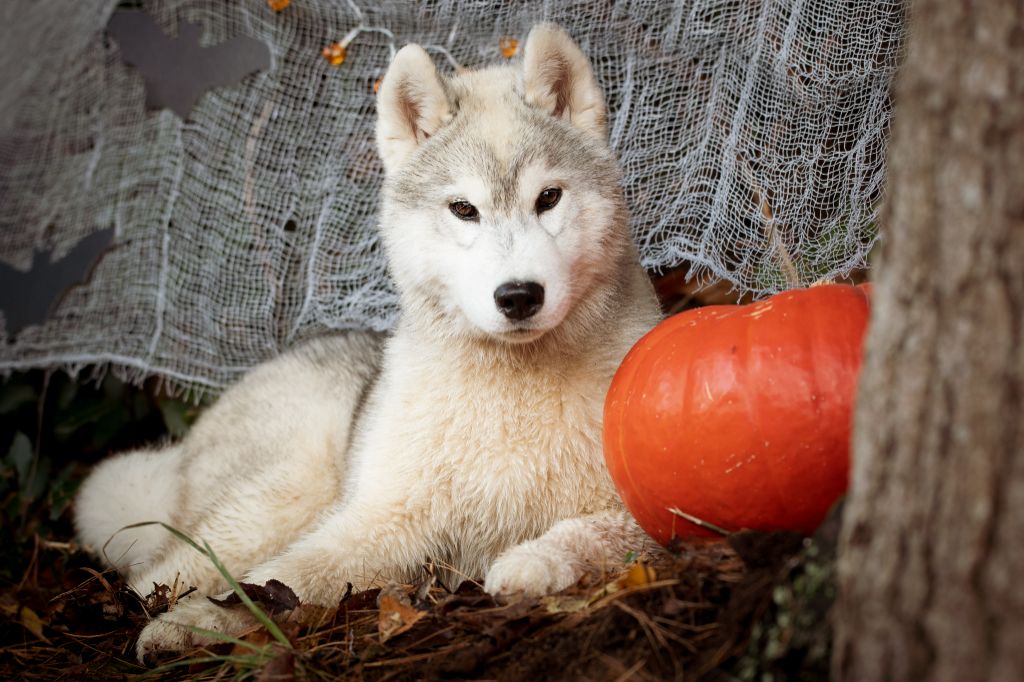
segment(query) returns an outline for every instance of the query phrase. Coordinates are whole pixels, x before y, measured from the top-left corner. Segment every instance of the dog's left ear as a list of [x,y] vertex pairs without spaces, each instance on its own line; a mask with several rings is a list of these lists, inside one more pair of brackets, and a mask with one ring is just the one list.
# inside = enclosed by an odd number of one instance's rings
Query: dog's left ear
[[567,33],[554,25],[542,24],[531,29],[524,50],[523,72],[524,95],[528,104],[569,122],[602,140],[606,140],[606,113],[603,95],[587,58]]

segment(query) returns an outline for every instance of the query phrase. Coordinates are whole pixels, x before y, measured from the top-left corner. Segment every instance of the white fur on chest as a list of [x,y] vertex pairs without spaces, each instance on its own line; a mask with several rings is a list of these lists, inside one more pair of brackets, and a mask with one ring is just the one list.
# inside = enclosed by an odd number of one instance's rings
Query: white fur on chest
[[487,560],[509,546],[538,535],[560,519],[612,507],[616,498],[603,463],[600,435],[603,398],[609,379],[600,367],[586,367],[566,357],[560,367],[546,363],[535,368],[492,365],[485,367],[456,360],[438,364],[427,352],[411,353],[397,337],[389,355],[394,358],[375,396],[374,408],[355,452],[358,463],[352,487],[360,492],[375,489],[393,496],[400,485],[402,499],[415,513],[428,515],[444,552],[471,564]]

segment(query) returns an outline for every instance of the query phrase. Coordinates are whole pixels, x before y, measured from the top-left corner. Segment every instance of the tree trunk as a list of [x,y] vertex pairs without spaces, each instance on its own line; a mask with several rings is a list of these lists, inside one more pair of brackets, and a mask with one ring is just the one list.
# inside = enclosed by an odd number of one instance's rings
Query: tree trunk
[[884,246],[875,284],[872,321],[854,431],[852,483],[841,540],[833,674],[836,679],[860,682],[878,680],[1024,680],[1024,4],[1019,0],[952,2],[921,0],[914,6],[908,56],[897,86],[887,203],[883,215]]

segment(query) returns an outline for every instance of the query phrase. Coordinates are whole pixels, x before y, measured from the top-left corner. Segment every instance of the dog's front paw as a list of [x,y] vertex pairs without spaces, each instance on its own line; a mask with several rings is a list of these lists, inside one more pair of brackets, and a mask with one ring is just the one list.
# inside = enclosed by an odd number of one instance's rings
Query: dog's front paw
[[170,614],[163,614],[147,624],[141,632],[136,645],[136,652],[139,662],[145,665],[150,664],[156,659],[158,654],[166,652],[177,652],[185,650],[192,646],[192,633],[187,626],[182,625],[167,618]]
[[140,635],[136,647],[137,659],[144,664],[153,659],[160,653],[171,652],[180,652],[196,646],[204,646],[223,641],[197,631],[204,630],[235,636],[255,623],[255,619],[248,610],[240,606],[226,608],[218,606],[201,597],[197,597],[178,605],[174,610],[160,615],[145,626]]
[[504,597],[520,596],[533,597],[551,594],[573,585],[581,577],[581,571],[576,568],[570,558],[560,553],[548,554],[527,545],[515,547],[501,555],[490,568],[486,576],[484,589],[493,596]]

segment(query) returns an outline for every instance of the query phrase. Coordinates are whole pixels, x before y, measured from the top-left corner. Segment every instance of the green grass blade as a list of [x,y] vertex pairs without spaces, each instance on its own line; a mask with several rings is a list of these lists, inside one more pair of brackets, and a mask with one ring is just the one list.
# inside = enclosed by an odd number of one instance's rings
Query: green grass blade
[[290,650],[292,646],[288,639],[270,617],[251,600],[238,583],[230,574],[217,557],[210,546],[204,540],[204,547],[210,560],[250,611],[277,641]]
[[179,539],[183,541],[200,553],[209,556],[207,552],[189,537],[177,529],[161,521],[145,521],[124,526],[117,531],[117,533],[127,530],[137,528],[154,525],[160,525]]
[[261,655],[268,655],[269,652],[266,645],[259,645],[239,639],[225,633],[206,629],[195,626],[189,626],[190,631],[219,641],[229,643],[247,648]]
[[156,524],[160,525],[175,536],[208,558],[235,593],[254,616],[280,644],[289,649],[293,648],[290,642],[277,625],[264,611],[251,600],[238,583],[231,575],[207,542],[203,541],[202,548],[192,539],[177,529],[163,522],[155,521],[138,523],[126,526],[120,530],[123,530]]
[[164,664],[136,676],[131,676],[131,680],[142,680],[155,677],[178,668],[194,665],[206,665],[214,663],[233,663],[243,667],[256,669],[267,661],[265,657],[253,655],[212,655],[185,659]]

